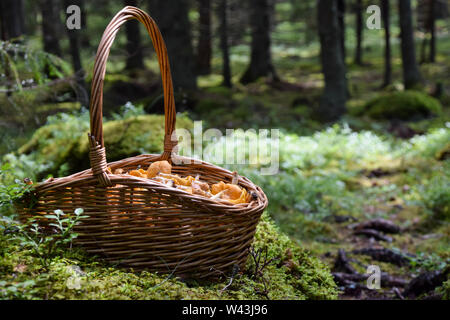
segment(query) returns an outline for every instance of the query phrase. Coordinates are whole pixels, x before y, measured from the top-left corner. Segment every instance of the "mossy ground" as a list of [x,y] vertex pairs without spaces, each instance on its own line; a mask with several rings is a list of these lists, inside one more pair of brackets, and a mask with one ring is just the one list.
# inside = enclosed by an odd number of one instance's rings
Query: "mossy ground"
[[28,250],[21,248],[11,235],[0,234],[1,249],[0,254],[0,298],[7,299],[165,299],[331,299],[337,298],[337,289],[327,267],[307,251],[294,244],[287,236],[280,232],[268,216],[264,215],[258,227],[253,245],[255,249],[267,249],[269,259],[275,259],[262,272],[267,286],[265,287],[260,277],[253,277],[254,264],[250,255],[245,269],[234,276],[232,284],[224,290],[231,274],[217,281],[197,281],[144,271],[136,272],[101,263],[101,261],[85,255],[79,250],[66,250],[64,254],[51,258],[47,268],[43,266],[38,258]]

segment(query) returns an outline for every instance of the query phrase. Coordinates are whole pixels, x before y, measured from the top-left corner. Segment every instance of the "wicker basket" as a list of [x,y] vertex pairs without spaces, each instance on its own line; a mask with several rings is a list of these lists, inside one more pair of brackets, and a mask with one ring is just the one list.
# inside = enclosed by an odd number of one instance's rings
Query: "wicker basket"
[[[110,22],[103,35],[96,56],[91,92],[90,115],[91,134],[89,134],[91,168],[67,177],[50,179],[37,185],[23,200],[18,207],[21,217],[39,216],[44,226],[48,221],[42,216],[60,208],[65,212],[73,212],[75,208],[83,208],[87,217],[74,229],[79,235],[75,242],[88,252],[101,256],[108,261],[136,269],[144,269],[166,273],[187,274],[197,277],[206,277],[227,271],[236,264],[243,268],[260,217],[268,202],[262,190],[245,177],[239,177],[238,184],[254,194],[250,203],[233,205],[228,203],[190,194],[182,190],[171,188],[152,180],[130,176],[108,174],[102,131],[102,106],[103,84],[107,60],[112,43],[121,25],[133,18],[144,24],[151,38],[158,57],[162,77],[164,94],[165,124],[164,152],[160,155],[142,155],[107,164],[113,171],[117,168],[131,169],[146,168],[154,161],[165,160],[172,162],[174,174],[200,176],[200,179],[212,184],[221,181],[230,182],[233,176],[232,172],[208,163],[175,155],[176,140],[172,137],[176,119],[172,82],[166,47],[159,30],[154,21],[143,10],[128,6],[121,10]],[[182,164],[174,159],[184,160]],[[186,160],[192,160],[190,164],[186,164]]]

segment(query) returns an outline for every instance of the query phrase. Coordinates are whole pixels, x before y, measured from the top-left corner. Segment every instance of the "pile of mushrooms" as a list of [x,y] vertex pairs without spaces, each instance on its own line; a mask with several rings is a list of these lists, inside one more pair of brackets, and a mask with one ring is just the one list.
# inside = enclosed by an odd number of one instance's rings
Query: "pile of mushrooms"
[[[191,176],[181,177],[178,175],[172,173],[172,166],[167,160],[153,162],[147,170],[141,169],[126,171],[120,168],[114,170],[114,174],[122,175],[123,174],[130,175],[142,178],[152,179],[172,188],[177,188],[189,193],[206,197],[215,200],[223,200],[233,204],[249,203],[253,195],[244,188],[240,187],[237,183],[238,177],[235,171],[232,183],[226,183],[221,181],[210,186],[207,182],[199,180],[199,174],[195,177]],[[111,169],[107,168],[109,172],[112,173]]]

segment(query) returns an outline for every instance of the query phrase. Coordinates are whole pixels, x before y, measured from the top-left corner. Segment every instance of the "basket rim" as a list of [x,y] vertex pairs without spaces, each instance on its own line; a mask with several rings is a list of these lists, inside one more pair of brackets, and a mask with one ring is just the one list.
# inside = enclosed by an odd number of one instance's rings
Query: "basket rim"
[[[255,184],[248,178],[244,176],[238,175],[238,184],[244,186],[247,190],[249,189],[257,194],[257,199],[247,203],[237,204],[233,204],[224,200],[212,200],[204,196],[191,194],[181,189],[173,188],[154,180],[128,175],[126,176],[108,173],[108,176],[113,185],[120,185],[131,186],[135,188],[149,188],[186,199],[199,201],[210,206],[226,206],[229,208],[237,208],[241,209],[246,208],[257,209],[266,208],[268,204],[268,199],[261,187]],[[83,182],[94,185],[98,185],[99,183],[91,168],[63,177],[51,178],[37,184],[32,190],[38,193],[42,193],[48,191],[60,188],[67,188],[73,185],[78,185]],[[172,159],[194,161],[194,163],[183,163],[179,164],[173,163],[171,164],[176,167],[188,167],[192,165],[199,167],[207,167],[224,176],[231,179],[234,173],[229,170],[199,159],[184,156],[174,155]],[[137,165],[144,160],[151,160],[148,162],[154,162],[161,158],[161,154],[143,154],[126,158],[109,163],[108,166],[112,168],[116,167],[119,168],[124,162],[128,166]],[[104,188],[109,188],[105,185]]]

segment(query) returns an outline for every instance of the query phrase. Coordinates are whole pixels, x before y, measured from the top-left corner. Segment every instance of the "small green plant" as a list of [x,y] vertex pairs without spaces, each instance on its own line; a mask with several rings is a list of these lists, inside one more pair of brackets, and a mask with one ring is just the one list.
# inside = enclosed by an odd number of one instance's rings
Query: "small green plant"
[[447,163],[441,170],[436,170],[432,175],[428,182],[418,188],[418,191],[421,195],[421,199],[426,209],[435,220],[441,222],[450,222],[450,175],[449,171],[450,167]]
[[422,252],[414,257],[410,257],[410,263],[411,267],[419,272],[430,271],[436,271],[445,269],[450,262],[450,258],[443,258],[435,253],[429,254]]
[[79,224],[81,219],[89,217],[83,214],[84,210],[80,208],[76,208],[73,214],[64,214],[64,212],[60,210],[55,210],[53,214],[42,216],[52,222],[48,223],[48,227],[50,227],[51,232],[49,232],[42,227],[37,221],[43,217],[37,217],[31,218],[26,224],[18,224],[14,226],[9,226],[15,229],[16,234],[11,240],[18,240],[21,247],[28,248],[32,250],[35,255],[39,258],[44,267],[48,267],[49,258],[54,257],[60,250],[68,247],[72,249],[72,241],[79,235],[73,231],[74,227]]
[[141,115],[144,115],[145,113],[143,105],[138,105],[136,106],[130,102],[128,102],[120,108],[120,112],[118,113],[113,113],[112,115],[112,119],[115,120],[123,120],[127,119]]
[[[4,298],[9,299],[13,298],[20,299],[29,299],[33,297],[28,291],[36,285],[36,281],[32,279],[28,280],[21,282],[9,283],[6,281],[0,281],[0,286],[3,290],[0,290],[0,298]],[[28,292],[28,295],[23,293]]]
[[22,197],[32,186],[25,183],[25,182],[18,179],[14,179],[11,173],[12,169],[10,163],[4,163],[0,168],[0,212],[4,212],[7,211],[14,201]]
[[421,135],[417,135],[412,138],[408,141],[404,142],[400,149],[402,154],[407,158],[411,159],[422,158],[437,158],[442,157],[442,152],[445,152],[446,145],[450,139],[450,122],[447,122],[445,127],[439,128],[435,128],[431,129],[425,134]]
[[449,279],[443,283],[441,287],[436,288],[435,292],[441,295],[443,300],[450,300],[450,279]]

